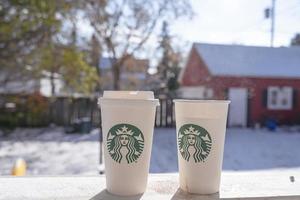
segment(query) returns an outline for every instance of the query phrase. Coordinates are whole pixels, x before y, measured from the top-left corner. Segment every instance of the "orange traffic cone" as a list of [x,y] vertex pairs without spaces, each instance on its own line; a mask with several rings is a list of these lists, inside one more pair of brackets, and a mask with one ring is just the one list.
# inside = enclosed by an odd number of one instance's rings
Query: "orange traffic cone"
[[24,176],[26,173],[26,168],[27,168],[25,160],[21,158],[19,158],[15,163],[12,169],[11,175],[16,176]]

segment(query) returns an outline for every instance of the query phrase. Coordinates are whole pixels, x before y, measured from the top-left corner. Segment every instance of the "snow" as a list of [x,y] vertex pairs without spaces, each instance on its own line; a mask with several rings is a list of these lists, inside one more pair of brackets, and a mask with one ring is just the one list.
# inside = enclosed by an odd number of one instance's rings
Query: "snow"
[[[63,128],[58,127],[54,128],[40,128],[30,129],[18,128],[9,135],[0,137],[0,175],[10,175],[12,167],[17,158],[23,158],[27,163],[28,170],[27,175],[94,175],[98,174],[99,159],[99,145],[98,138],[99,130],[95,129],[89,134],[65,134]],[[255,130],[253,129],[231,129],[227,130],[224,155],[223,170],[238,171],[261,170],[300,170],[300,156],[299,152],[300,146],[300,133],[297,128],[294,131],[281,129],[276,132],[270,132],[264,129]],[[152,152],[150,171],[151,173],[178,172],[177,158],[176,139],[175,129],[165,128],[157,128],[155,131]]]

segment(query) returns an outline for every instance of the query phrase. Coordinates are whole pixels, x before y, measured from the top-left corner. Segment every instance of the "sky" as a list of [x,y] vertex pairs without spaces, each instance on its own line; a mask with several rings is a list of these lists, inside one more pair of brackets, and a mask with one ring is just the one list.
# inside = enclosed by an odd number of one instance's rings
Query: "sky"
[[[239,44],[261,46],[270,46],[270,29],[271,23],[270,19],[264,19],[264,9],[271,6],[272,0],[191,0],[195,15],[193,19],[181,19],[173,23],[171,27],[172,33],[177,35],[183,40],[190,42],[220,43],[223,44]],[[275,35],[274,46],[288,46],[292,37],[298,32],[300,33],[300,0],[275,0]]]
[[[185,59],[193,42],[224,44],[235,44],[257,46],[270,46],[270,34],[271,20],[264,17],[264,10],[272,5],[272,0],[190,0],[195,14],[192,19],[185,18],[181,18],[175,21],[169,23],[171,35],[175,36],[173,42],[173,47],[180,49]],[[285,46],[289,46],[292,39],[296,33],[300,33],[300,0],[275,0],[275,30],[274,47]],[[147,58],[151,55],[150,63],[151,67],[155,67],[158,60],[156,56],[157,52],[157,36],[152,36],[147,43],[146,51],[139,51],[138,57]],[[91,35],[92,29],[86,21],[79,21],[80,31],[85,35]],[[158,26],[157,31],[162,30]]]
[[[170,30],[172,35],[176,36],[179,40],[190,43],[196,42],[230,44],[239,44],[261,46],[270,46],[270,35],[271,19],[264,19],[264,9],[271,6],[272,0],[190,0],[195,13],[195,15],[192,19],[182,18],[170,23]],[[275,33],[274,46],[288,46],[292,37],[298,32],[300,34],[300,0],[275,0]],[[85,35],[91,35],[92,31],[87,22],[81,20],[79,23],[80,31]]]

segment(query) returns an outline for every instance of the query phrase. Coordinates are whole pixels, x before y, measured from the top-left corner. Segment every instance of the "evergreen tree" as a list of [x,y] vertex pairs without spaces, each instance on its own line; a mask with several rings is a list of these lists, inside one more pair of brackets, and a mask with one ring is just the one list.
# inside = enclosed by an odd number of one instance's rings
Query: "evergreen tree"
[[94,67],[96,70],[97,74],[99,78],[99,79],[98,83],[96,87],[96,91],[99,92],[102,90],[102,85],[100,81],[102,77],[102,73],[99,65],[101,57],[102,51],[101,46],[94,33],[91,38],[90,45],[89,55],[90,57],[90,65]]
[[175,95],[176,90],[179,88],[178,78],[180,70],[180,54],[174,50],[171,43],[172,43],[172,38],[169,33],[168,24],[167,22],[163,22],[161,34],[161,39],[159,49],[163,50],[162,51],[162,55],[159,63],[157,67],[158,75],[162,84],[166,87],[166,91],[168,95]]

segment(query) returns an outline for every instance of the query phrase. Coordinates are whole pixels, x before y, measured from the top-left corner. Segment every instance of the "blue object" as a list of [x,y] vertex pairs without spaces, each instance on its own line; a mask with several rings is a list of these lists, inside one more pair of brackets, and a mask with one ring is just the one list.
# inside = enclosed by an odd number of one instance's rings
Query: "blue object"
[[266,126],[268,129],[268,130],[272,131],[276,131],[277,127],[277,123],[276,120],[269,118],[271,119],[267,119],[266,122]]
[[92,129],[92,124],[91,119],[87,117],[82,117],[84,118],[79,118],[73,121],[75,122],[71,123],[71,126],[65,128],[65,132],[68,133],[89,133]]

